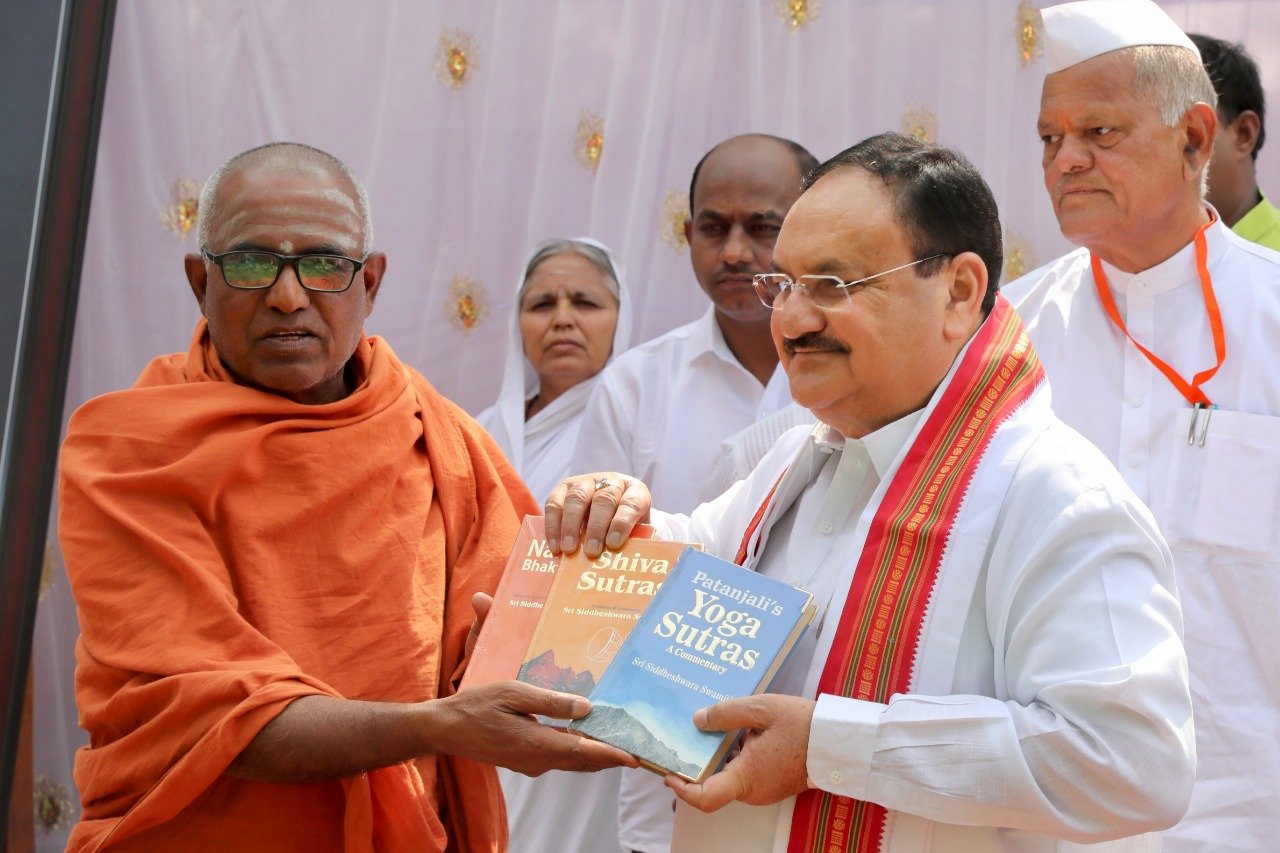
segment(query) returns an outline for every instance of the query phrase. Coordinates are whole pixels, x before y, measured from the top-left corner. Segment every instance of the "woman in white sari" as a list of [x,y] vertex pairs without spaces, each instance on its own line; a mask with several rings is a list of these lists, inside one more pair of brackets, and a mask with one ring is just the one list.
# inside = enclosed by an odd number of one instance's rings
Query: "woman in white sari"
[[[546,241],[534,251],[525,268],[510,325],[510,342],[498,401],[477,419],[491,433],[537,499],[542,501],[567,475],[581,416],[597,374],[611,358],[628,348],[630,332],[630,307],[621,269],[606,246],[588,238]],[[509,819],[511,853],[590,853],[618,851],[618,792],[622,767],[591,774],[551,771],[535,779],[499,768]]]
[[599,371],[613,357],[628,347],[631,321],[628,294],[622,282],[622,271],[606,246],[589,238],[550,240],[537,247],[525,267],[509,328],[510,339],[498,401],[476,418],[496,440],[537,499],[542,500],[564,479],[577,436],[580,417]]

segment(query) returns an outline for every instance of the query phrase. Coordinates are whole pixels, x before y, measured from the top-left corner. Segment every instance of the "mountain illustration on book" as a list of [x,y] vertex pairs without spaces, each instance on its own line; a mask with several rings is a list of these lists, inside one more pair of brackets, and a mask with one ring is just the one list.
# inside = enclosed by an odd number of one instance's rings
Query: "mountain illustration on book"
[[557,665],[553,649],[549,650],[523,664],[518,675],[519,680],[541,687],[557,691],[573,693],[585,696],[595,687],[595,680],[590,671],[576,672],[570,667],[561,667]]
[[[583,718],[569,721],[566,727],[633,753],[650,771],[675,774],[697,783],[721,765],[740,732],[703,732],[693,724],[694,713],[712,703],[763,692],[814,615],[812,594],[692,548],[682,552],[648,605],[631,628],[589,697],[593,710]],[[560,660],[573,660],[563,653]]]
[[698,765],[683,760],[678,753],[653,734],[650,729],[623,708],[597,702],[588,715],[575,723],[574,728],[591,737],[612,744],[644,761],[690,777],[696,777],[701,769]]

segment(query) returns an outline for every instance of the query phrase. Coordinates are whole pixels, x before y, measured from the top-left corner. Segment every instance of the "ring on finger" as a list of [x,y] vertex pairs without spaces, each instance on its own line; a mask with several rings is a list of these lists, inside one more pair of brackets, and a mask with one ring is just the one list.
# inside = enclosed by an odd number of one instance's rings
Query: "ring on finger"
[[608,478],[600,478],[594,482],[594,488],[598,491],[607,487],[614,485]]

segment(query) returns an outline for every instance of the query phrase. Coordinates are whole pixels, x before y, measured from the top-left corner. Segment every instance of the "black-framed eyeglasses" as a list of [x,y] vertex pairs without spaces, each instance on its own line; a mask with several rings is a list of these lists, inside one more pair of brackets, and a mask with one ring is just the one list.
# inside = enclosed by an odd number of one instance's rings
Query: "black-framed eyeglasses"
[[202,248],[203,256],[218,266],[226,283],[233,288],[244,290],[260,290],[272,287],[277,280],[281,270],[286,264],[291,265],[301,285],[308,290],[320,292],[335,293],[347,290],[365,261],[340,255],[319,253],[315,254],[286,255],[260,250],[246,251],[240,250],[214,254]]
[[860,279],[847,282],[834,275],[804,275],[795,280],[786,274],[778,273],[755,275],[753,282],[757,295],[765,306],[775,308],[786,301],[787,296],[792,290],[800,289],[807,293],[815,305],[821,308],[832,308],[845,304],[848,298],[849,288],[895,272],[915,266],[937,258],[945,257],[947,253],[939,253]]

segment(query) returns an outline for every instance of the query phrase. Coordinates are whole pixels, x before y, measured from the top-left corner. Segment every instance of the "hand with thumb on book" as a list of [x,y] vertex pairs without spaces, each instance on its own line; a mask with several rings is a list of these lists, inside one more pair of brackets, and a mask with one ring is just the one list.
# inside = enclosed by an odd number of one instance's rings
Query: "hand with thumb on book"
[[668,774],[664,780],[678,797],[701,811],[713,812],[736,800],[752,805],[765,805],[775,803],[808,789],[807,760],[809,733],[815,702],[801,697],[765,693],[718,703],[695,713],[694,724],[704,731],[746,730],[739,753],[720,771],[698,785]]
[[516,681],[500,681],[477,686],[434,703],[436,714],[452,734],[449,753],[505,767],[530,776],[537,776],[548,770],[595,771],[616,766],[638,767],[637,759],[622,750],[539,722],[534,718],[539,715],[555,719],[578,719],[590,712],[590,702],[582,696],[549,690]]

